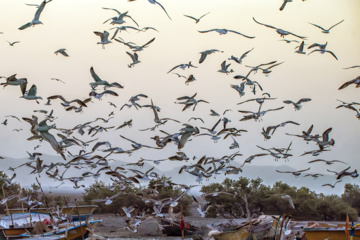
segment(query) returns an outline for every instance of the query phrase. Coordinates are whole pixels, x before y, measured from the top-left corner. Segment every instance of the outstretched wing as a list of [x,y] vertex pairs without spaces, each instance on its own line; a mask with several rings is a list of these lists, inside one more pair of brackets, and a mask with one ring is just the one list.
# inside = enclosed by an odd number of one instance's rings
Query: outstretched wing
[[249,38],[254,38],[256,37],[250,36],[248,36],[239,32],[232,30],[228,30],[228,32],[232,32],[243,36]]
[[253,20],[257,23],[264,26],[275,29],[278,29],[270,25],[265,24],[258,22],[253,16]]

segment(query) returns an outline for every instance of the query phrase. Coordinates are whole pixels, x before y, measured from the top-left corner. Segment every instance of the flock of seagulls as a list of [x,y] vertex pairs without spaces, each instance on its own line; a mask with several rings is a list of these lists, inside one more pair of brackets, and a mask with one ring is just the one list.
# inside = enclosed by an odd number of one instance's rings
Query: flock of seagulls
[[[70,100],[59,93],[46,96],[37,95],[37,85],[33,84],[27,89],[28,81],[26,77],[18,78],[16,73],[9,74],[1,84],[4,91],[10,91],[12,99],[20,98],[35,101],[33,114],[20,116],[6,115],[1,124],[1,128],[8,128],[14,125],[13,118],[23,127],[12,129],[32,135],[26,139],[36,143],[34,150],[46,144],[62,158],[57,162],[47,162],[43,153],[24,150],[29,156],[28,161],[18,166],[12,166],[8,171],[15,171],[10,179],[3,179],[8,184],[16,180],[16,171],[21,168],[33,175],[45,174],[56,182],[57,188],[66,182],[71,182],[74,189],[84,188],[86,184],[80,184],[91,179],[96,181],[101,177],[110,178],[112,191],[118,186],[123,191],[132,184],[141,184],[155,178],[158,184],[168,187],[154,167],[146,167],[145,162],[157,165],[162,165],[175,163],[180,165],[178,173],[187,178],[194,178],[194,182],[200,184],[219,175],[237,175],[245,171],[246,167],[258,158],[289,162],[295,157],[308,156],[315,157],[299,170],[275,170],[281,174],[289,173],[297,177],[306,172],[305,177],[321,178],[326,174],[313,166],[317,164],[336,165],[349,164],[344,160],[329,160],[317,157],[324,152],[330,152],[335,145],[331,126],[321,133],[313,133],[314,125],[306,130],[299,130],[304,126],[295,114],[311,106],[313,99],[309,97],[286,99],[276,97],[260,84],[262,80],[256,74],[259,70],[266,78],[277,69],[286,66],[286,61],[278,61],[247,63],[247,57],[257,50],[255,46],[242,54],[225,52],[214,48],[199,50],[200,56],[198,63],[192,64],[195,60],[191,59],[175,66],[168,65],[169,71],[162,74],[164,78],[171,78],[170,72],[184,79],[189,89],[196,79],[194,71],[198,69],[206,69],[206,64],[215,60],[212,56],[229,55],[221,61],[219,70],[213,72],[241,83],[237,84],[229,84],[228,90],[235,94],[238,109],[231,109],[224,105],[225,110],[215,109],[203,91],[194,91],[190,94],[181,96],[173,96],[173,111],[184,112],[192,115],[187,122],[175,118],[163,117],[162,102],[156,100],[157,96],[142,92],[132,95],[127,102],[118,101],[119,97],[126,93],[126,85],[102,79],[104,70],[98,67],[89,66],[88,78],[93,80],[85,84],[89,91],[89,95]],[[155,36],[142,45],[124,41],[122,31],[132,30],[126,34],[136,34],[150,30],[154,34],[162,32],[153,27],[139,27],[140,19],[135,20],[126,9],[119,9],[104,7],[98,11],[111,10],[117,15],[106,20],[102,24],[110,24],[113,28],[92,32],[101,39],[98,43],[106,51],[105,46],[113,41],[119,48],[128,47],[126,53],[132,60],[126,66],[133,68],[140,64],[146,64],[139,60],[140,53],[155,42]],[[142,199],[153,203],[153,214],[149,216],[135,214],[134,207],[123,209],[128,219],[128,230],[135,232],[142,221],[150,217],[163,218],[162,210],[163,206],[175,207],[181,197],[188,193],[196,185],[187,185],[180,183],[175,183],[182,191],[180,195],[171,199],[155,200],[151,198],[157,192],[154,188]],[[90,111],[90,107],[99,104],[106,98],[111,112],[106,116],[97,116],[84,122],[77,123],[65,129],[56,123],[62,117],[63,111],[71,112],[71,122],[75,122],[80,114]],[[257,152],[253,154],[240,153],[243,149],[239,141],[243,134],[251,138],[251,134],[263,135],[267,145],[276,139],[286,136],[292,139],[290,143],[283,141],[283,146],[267,147],[256,144]],[[198,156],[187,155],[188,146],[207,138],[217,144],[226,144],[229,154],[224,156],[209,156],[205,151]],[[288,43],[300,43],[295,53],[305,54],[305,41],[309,38],[258,21],[253,17],[254,24],[273,29]],[[350,166],[339,172],[328,168],[327,172],[335,173],[334,183],[326,183],[321,186],[335,188],[336,184],[347,178],[358,178],[357,170]],[[37,7],[33,20],[19,27],[23,31],[31,31],[30,27],[42,24],[40,17],[48,4],[56,4],[50,0],[43,0]],[[147,116],[142,121],[151,123],[150,127],[138,130],[137,134],[128,136],[124,130],[128,128],[137,128],[131,116],[138,111]],[[287,115],[293,119],[284,119],[271,126],[263,124],[263,120],[284,111],[288,111],[288,105],[292,105],[296,112]],[[208,30],[196,30],[195,34],[216,32],[222,35],[229,33],[243,36],[245,41],[251,41],[257,36],[249,36],[234,30],[223,28],[213,28]],[[337,99],[341,104],[335,109],[344,108],[356,112],[356,118],[360,120],[359,103],[354,101],[348,102]],[[142,154],[146,155],[127,164],[117,165],[118,156]],[[160,159],[151,159],[151,152],[175,148],[177,152]],[[328,53],[338,60],[335,54],[326,48],[328,42],[324,44],[313,43],[308,49],[316,48],[312,52]],[[300,156],[296,156],[292,149],[301,147],[292,142],[302,141],[312,147],[311,151],[306,151]],[[352,80],[345,81],[337,90],[342,90],[354,84],[356,88],[360,87],[360,76]],[[194,20],[197,25],[205,22],[212,12],[208,12],[198,18],[185,14],[181,16]],[[204,217],[211,204],[201,204],[193,195],[193,200],[197,204],[200,216]],[[255,133],[241,127],[243,122],[251,122],[259,128]],[[104,199],[93,199],[94,202],[109,204],[120,194],[117,193]],[[173,21],[163,5],[154,0],[149,0],[149,3],[159,6],[167,16],[166,21]],[[330,30],[344,22],[344,19],[327,29],[315,24],[310,24],[322,29],[322,33],[330,34]],[[53,53],[70,59],[66,48],[60,48]],[[198,108],[206,109],[211,106],[207,115],[202,117],[198,116]],[[106,134],[118,137],[114,142],[105,139]],[[128,117],[122,124],[117,122],[120,115]],[[80,175],[72,176],[69,169],[80,171]],[[284,11],[289,0],[285,0],[279,10]],[[53,80],[66,85],[66,82],[54,76]],[[359,68],[358,64],[343,69],[349,70]],[[7,42],[12,46],[21,41]],[[60,110],[50,110],[55,104]],[[142,138],[137,137],[138,132],[144,134]],[[187,76],[176,71],[188,72]],[[213,193],[214,197],[225,193]],[[294,37],[302,40],[284,39]],[[145,134],[151,134],[150,141]],[[125,23],[137,25],[124,26]],[[19,87],[21,91],[12,90]],[[271,108],[272,102],[277,106]],[[291,129],[299,129],[295,133]],[[280,196],[289,199],[287,195]]]

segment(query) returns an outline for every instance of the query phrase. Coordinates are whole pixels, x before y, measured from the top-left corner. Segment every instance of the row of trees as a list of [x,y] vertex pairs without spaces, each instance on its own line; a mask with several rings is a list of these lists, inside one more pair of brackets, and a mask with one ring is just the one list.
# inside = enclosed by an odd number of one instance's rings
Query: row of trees
[[[246,217],[253,214],[277,214],[289,213],[295,218],[301,220],[335,220],[344,221],[348,213],[350,220],[357,221],[360,210],[360,189],[358,185],[345,184],[344,192],[341,196],[335,195],[330,195],[318,194],[305,187],[298,188],[289,186],[289,185],[280,181],[274,183],[272,187],[262,184],[263,180],[259,178],[251,180],[242,176],[238,180],[226,179],[221,183],[215,183],[202,187],[201,192],[205,193],[218,192],[223,192],[232,193],[233,195],[220,194],[219,196],[206,196],[206,201],[213,203],[207,214],[208,217],[215,217],[220,214],[235,217]],[[288,199],[285,195],[290,197],[296,209],[293,209],[289,203]],[[247,212],[249,208],[249,214]]]
[[[232,218],[248,217],[254,214],[270,214],[277,215],[285,213],[289,213],[295,218],[301,220],[345,220],[347,214],[349,214],[350,220],[357,220],[360,212],[360,189],[359,185],[353,184],[346,184],[344,188],[344,192],[341,196],[318,194],[305,187],[298,188],[290,186],[280,181],[275,183],[271,186],[264,185],[262,178],[250,179],[241,176],[238,180],[226,178],[222,183],[213,183],[202,187],[201,190],[205,197],[204,201],[211,202],[211,206],[205,215],[208,217],[215,217],[220,216]],[[151,215],[153,203],[149,200],[161,200],[178,196],[184,191],[182,187],[176,184],[172,183],[171,179],[164,176],[159,180],[151,180],[147,187],[137,187],[134,185],[129,185],[124,191],[118,187],[112,189],[111,185],[100,181],[96,182],[85,189],[80,204],[97,204],[99,207],[98,212],[103,213],[113,213],[119,215],[124,215],[122,207],[136,206],[136,211],[140,212],[145,211]],[[31,196],[31,200],[36,200],[43,203],[42,207],[53,207],[58,205],[62,206],[67,204],[71,199],[65,196],[54,196],[50,193],[44,194],[42,193],[39,185],[34,184],[28,189],[21,189],[20,185],[15,183],[8,185],[2,180],[7,178],[6,174],[0,172],[0,183],[3,188],[4,197],[21,193],[21,197],[27,196]],[[183,205],[183,210],[185,215],[189,214],[189,209],[193,201],[192,197],[186,194],[179,201],[179,205],[173,209],[175,213],[180,211],[180,206]],[[94,203],[93,199],[104,199],[117,193],[121,193],[113,201],[110,205],[105,205],[104,202]],[[18,202],[18,197],[6,202],[8,208],[18,208],[22,207],[20,202]],[[296,209],[291,208],[284,195],[290,196]],[[232,194],[219,194],[218,196],[206,195],[214,192],[224,192]],[[5,203],[0,208],[3,213],[5,210]],[[166,212],[168,207],[167,205],[162,211]]]

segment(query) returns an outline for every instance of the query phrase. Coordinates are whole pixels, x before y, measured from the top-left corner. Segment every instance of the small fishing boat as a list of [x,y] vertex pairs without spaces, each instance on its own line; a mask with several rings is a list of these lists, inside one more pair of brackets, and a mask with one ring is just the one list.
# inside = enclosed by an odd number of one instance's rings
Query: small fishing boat
[[59,224],[56,228],[51,225],[50,218],[50,214],[38,213],[16,213],[6,216],[0,220],[0,240],[18,239],[22,238],[39,237],[47,237],[44,239],[59,239],[76,240],[80,239],[85,238],[89,235],[88,224],[93,225],[101,220],[89,220],[88,223],[80,221],[73,221],[70,223]]
[[305,235],[307,240],[329,239],[330,240],[342,240],[346,239],[346,231],[349,231],[350,239],[356,240],[360,240],[360,225],[358,224],[353,226],[347,230],[345,224],[341,223],[313,223],[309,222],[308,226],[304,229]]
[[[80,215],[80,220],[83,221],[87,218],[88,218],[93,214],[94,210],[98,208],[98,206],[96,205],[81,205],[79,206],[63,206],[61,210],[61,213],[65,215],[70,214],[71,214],[73,221],[78,221]],[[8,214],[11,214],[28,212],[28,208],[21,209],[23,208],[18,208],[14,209],[8,209]],[[48,209],[46,208],[38,208],[34,210],[39,213],[48,213]],[[55,213],[55,217],[57,217],[56,215]]]
[[213,231],[210,235],[216,240],[256,240],[279,239],[284,240],[301,238],[303,232],[303,228],[307,222],[291,222],[291,216],[285,216],[280,218],[279,216],[272,216],[262,215],[257,218],[239,225],[230,226],[223,231]]

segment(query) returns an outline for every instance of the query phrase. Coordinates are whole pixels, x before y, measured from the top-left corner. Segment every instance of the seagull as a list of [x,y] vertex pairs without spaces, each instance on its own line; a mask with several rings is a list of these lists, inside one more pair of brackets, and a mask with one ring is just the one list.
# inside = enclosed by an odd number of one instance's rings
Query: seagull
[[324,162],[328,165],[331,165],[337,162],[346,164],[348,164],[344,162],[339,160],[326,160],[320,159],[316,159],[308,162],[309,163],[320,162]]
[[192,17],[194,16],[186,15],[184,13],[184,17],[185,16],[194,20],[195,20],[196,24],[202,19],[200,18],[202,18],[210,13],[210,12],[207,13],[198,18]]
[[331,184],[327,184],[329,183],[326,184],[321,185],[323,186],[328,186],[332,188],[335,188],[335,185],[343,180],[340,180],[336,181],[333,185]]
[[100,36],[101,41],[96,44],[102,44],[102,48],[105,49],[104,45],[109,43],[113,43],[109,40],[108,41],[109,34],[110,33],[106,31],[102,32],[94,31],[94,34],[98,36]]
[[300,173],[310,170],[310,166],[309,168],[297,171],[282,171],[276,170],[276,172],[281,173],[290,173],[297,177],[298,176],[302,174]]
[[165,9],[158,1],[154,0],[147,0],[152,4],[158,4],[164,11],[170,20],[172,20],[171,17],[170,17]]
[[200,214],[202,218],[205,218],[205,215],[206,213],[209,209],[212,204],[212,202],[208,202],[202,206],[201,205],[196,198],[192,195],[193,200],[198,204],[198,206],[197,210]]
[[314,173],[316,174],[307,174],[302,177],[306,177],[310,176],[314,178],[315,179],[316,179],[320,176],[325,176],[322,174]]
[[140,63],[139,59],[138,61],[138,56],[136,52],[134,54],[127,52],[126,52],[131,58],[133,62],[129,64],[128,65],[129,68],[133,67],[135,64]]
[[[71,103],[75,102],[81,106],[86,107],[88,106],[84,103],[85,102],[78,99],[76,99],[69,101],[68,101],[61,95],[52,95],[54,96],[50,96],[46,99],[52,100],[57,99],[59,99],[63,101],[62,105],[66,107],[68,107],[70,104]],[[51,114],[48,115],[51,116],[52,112]]]
[[291,208],[295,209],[295,207],[293,203],[292,199],[289,195],[283,194],[275,194],[271,196],[280,196],[281,198],[286,200],[290,206]]
[[226,60],[224,60],[221,65],[221,69],[217,71],[219,72],[228,74],[234,72],[233,69],[229,70],[228,69],[231,64],[232,63],[226,64]]
[[233,55],[229,58],[227,59],[229,60],[233,60],[237,63],[241,64],[242,63],[242,59],[244,59],[247,55],[247,54],[251,52],[254,48],[251,48],[253,49],[247,51],[238,58],[234,57]]
[[65,156],[63,153],[62,147],[60,145],[53,135],[49,133],[49,130],[55,128],[55,126],[54,125],[48,126],[45,122],[49,119],[44,119],[46,120],[41,121],[36,129],[44,139],[48,142],[49,142],[53,149],[61,155],[64,160],[66,160]]
[[301,98],[301,99],[296,102],[296,103],[290,100],[288,100],[282,101],[286,104],[293,104],[295,108],[295,110],[300,110],[302,107],[301,103],[306,102],[308,102],[312,100],[309,98]]
[[200,100],[195,99],[195,97],[197,94],[196,92],[194,95],[190,96],[185,96],[177,98],[176,100],[184,100],[186,101],[178,102],[174,102],[178,104],[183,104],[185,105],[183,109],[181,110],[183,111],[187,109],[192,106],[193,106],[193,111],[194,111],[198,103],[202,102],[206,103],[210,103],[208,101],[200,99]]
[[229,32],[233,33],[238,34],[247,38],[250,38],[251,39],[256,37],[252,36],[248,36],[239,32],[233,30],[223,29],[209,29],[211,30],[207,30],[201,31],[200,30],[197,32],[203,33],[212,32],[210,31],[215,31],[221,35],[227,34]]
[[309,55],[314,52],[320,52],[322,54],[326,53],[324,52],[330,53],[337,61],[338,59],[335,54],[331,51],[325,49],[327,44],[327,43],[325,44],[314,44],[308,47],[309,48],[315,47],[316,46],[320,47],[320,49],[316,49],[309,53],[308,55]]
[[347,172],[347,168],[346,170],[341,171],[338,175],[336,179],[336,180],[340,180],[344,177],[347,176],[351,176],[349,177],[355,178],[359,176],[358,171],[357,173],[357,169],[356,169],[352,172]]
[[95,82],[91,82],[90,85],[93,90],[95,90],[95,88],[99,85],[104,85],[106,87],[113,87],[119,85],[121,89],[122,88],[123,88],[122,86],[117,83],[116,84],[114,83],[110,84],[110,83],[106,81],[101,79],[95,72],[92,66],[90,69],[90,71],[91,75]]
[[303,40],[299,46],[298,45],[298,50],[294,51],[297,53],[302,54],[306,54],[306,52],[304,52],[304,42]]
[[115,28],[116,28],[116,30],[113,35],[111,39],[111,40],[114,39],[119,31],[121,32],[123,30],[127,31],[128,28],[140,31],[139,29],[131,26],[122,26],[120,27],[116,27],[109,29],[111,30]]
[[66,53],[66,49],[64,48],[62,48],[57,50],[53,53],[57,55],[58,55],[59,52],[61,54],[66,57],[70,56]]
[[22,96],[19,98],[23,98],[29,100],[35,100],[39,105],[38,99],[42,99],[42,97],[38,96],[37,95],[37,88],[35,84],[33,84],[29,90]]
[[360,103],[354,102],[348,103],[341,100],[337,100],[342,102],[343,103],[335,108],[337,109],[341,107],[342,107],[352,110],[356,112],[356,116],[360,121],[360,111],[353,105],[360,105]]
[[9,46],[14,46],[14,44],[19,43],[20,43],[20,41],[16,41],[12,42],[6,41],[11,45]]
[[140,29],[139,32],[142,31],[153,30],[159,32],[158,30],[153,27],[144,27]]
[[135,20],[129,15],[128,14],[127,15],[128,11],[124,13],[120,13],[117,9],[111,8],[104,8],[103,6],[103,9],[108,10],[112,10],[118,13],[118,17],[113,17],[107,20],[102,24],[104,24],[110,20],[111,20],[113,21],[109,24],[122,24],[126,22],[122,19],[125,17],[128,17],[129,18],[138,26],[139,26]]
[[51,78],[51,80],[53,80],[61,82],[65,84],[65,82],[58,78]]
[[131,43],[130,45],[130,42],[126,42],[122,39],[121,38],[119,39],[114,39],[118,42],[122,43],[127,46],[134,51],[141,51],[145,48],[151,43],[156,39],[154,38],[153,38],[146,43],[140,46],[131,45],[135,43]]
[[330,27],[331,28],[326,29],[318,25],[312,23],[308,23],[310,24],[321,29],[322,29],[322,33],[328,34],[331,29],[344,21],[344,18],[343,20],[337,23]]
[[161,149],[163,148],[154,147],[146,145],[141,144],[136,142],[121,135],[119,136],[126,140],[130,141],[132,143],[131,145],[133,148],[133,150],[137,150],[143,147],[155,149]]
[[358,88],[360,87],[360,76],[359,76],[354,79],[346,82],[340,86],[338,90],[341,90],[352,84],[355,84],[355,87]]
[[253,20],[257,23],[264,26],[275,29],[278,34],[280,34],[281,37],[283,37],[287,35],[292,35],[299,38],[304,39],[308,38],[306,37],[300,36],[284,30],[274,27],[270,25],[265,24],[258,22],[253,16]]
[[350,67],[344,68],[342,69],[346,69],[359,68],[360,70],[360,65],[355,65]]
[[17,116],[13,115],[8,115],[4,117],[9,117],[17,119],[20,123],[21,121]]
[[44,0],[38,7],[37,11],[35,13],[33,20],[30,22],[29,22],[18,28],[19,30],[23,30],[31,26],[34,26],[38,24],[43,24],[39,19],[41,14],[44,9],[46,4],[52,1],[53,0],[47,0],[49,1]]
[[259,154],[255,154],[250,156],[246,159],[244,161],[242,165],[241,166],[242,168],[245,164],[246,163],[251,163],[251,161],[255,159],[257,157],[259,157],[268,155],[270,154],[265,153],[261,153]]
[[105,202],[105,205],[108,205],[112,203],[113,202],[112,198],[113,199],[120,195],[120,192],[116,194],[109,197],[107,197],[104,199],[96,199],[91,201],[98,202]]
[[5,127],[7,124],[8,119],[6,119],[0,124],[3,124]]
[[187,68],[188,68],[192,67],[197,68],[196,66],[192,65],[191,61],[187,64],[181,64],[177,65],[174,67],[169,71],[167,72],[169,73],[175,69],[178,68],[180,68],[184,70]]
[[238,92],[240,96],[241,97],[245,95],[245,90],[244,92],[245,88],[245,83],[247,82],[243,81],[240,85],[235,85],[231,84],[230,86]]
[[9,85],[16,86],[20,86],[20,88],[23,96],[25,94],[27,86],[27,79],[25,78],[16,78],[17,73],[12,75],[6,78],[6,82],[5,83],[1,83],[0,85],[3,85],[5,87]]
[[335,143],[335,140],[333,139],[329,139],[329,134],[332,130],[331,126],[330,128],[329,128],[323,132],[322,137],[322,141],[320,140],[317,141],[318,146],[319,144],[319,149],[322,150],[326,149],[324,148],[331,145],[332,147]]
[[[272,134],[273,135],[277,128],[282,127],[283,127],[288,124],[290,123],[296,125],[300,125],[300,124],[293,121],[288,121],[284,122],[274,126],[270,126],[266,128],[266,131],[265,128],[262,128],[262,134],[264,135],[265,139],[266,140],[270,139]],[[272,132],[270,136],[270,131],[272,131]]]
[[207,50],[200,52],[201,56],[199,60],[199,64],[201,64],[206,59],[207,55],[217,52],[224,52],[216,49],[209,49],[211,50]]

